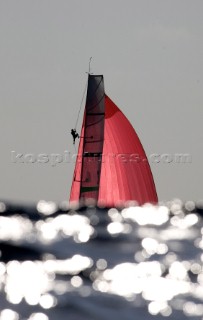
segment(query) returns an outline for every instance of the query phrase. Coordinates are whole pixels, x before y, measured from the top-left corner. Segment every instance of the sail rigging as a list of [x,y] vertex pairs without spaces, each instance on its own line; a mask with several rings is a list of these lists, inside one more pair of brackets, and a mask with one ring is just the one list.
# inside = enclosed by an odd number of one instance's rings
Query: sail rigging
[[104,205],[109,207],[123,205],[128,201],[137,201],[140,205],[149,202],[154,203],[158,202],[156,190],[152,174],[145,152],[139,139],[135,131],[129,121],[121,111],[105,93],[104,88],[104,81],[102,75],[94,75],[88,74],[88,85],[85,109],[74,175],[70,196],[70,202],[83,200],[92,199],[99,205]]

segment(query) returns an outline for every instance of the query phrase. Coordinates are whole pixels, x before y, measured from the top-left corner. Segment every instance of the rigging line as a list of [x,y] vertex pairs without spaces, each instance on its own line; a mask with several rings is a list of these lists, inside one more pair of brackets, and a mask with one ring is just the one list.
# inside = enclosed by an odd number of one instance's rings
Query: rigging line
[[84,93],[83,91],[82,99],[80,105],[80,106],[77,117],[75,125],[75,130],[77,128],[77,124],[78,124],[79,117],[81,110],[85,95],[87,89],[88,79],[87,80],[85,86]]
[[[80,106],[77,117],[76,121],[75,128],[76,129],[78,122],[80,113],[84,98],[86,90],[87,90],[88,80],[87,78],[87,80],[83,94]],[[90,74],[91,68],[91,63],[92,57],[90,57],[89,62],[89,67],[88,74]]]
[[91,67],[91,63],[92,57],[90,57],[89,62],[89,73],[90,75]]

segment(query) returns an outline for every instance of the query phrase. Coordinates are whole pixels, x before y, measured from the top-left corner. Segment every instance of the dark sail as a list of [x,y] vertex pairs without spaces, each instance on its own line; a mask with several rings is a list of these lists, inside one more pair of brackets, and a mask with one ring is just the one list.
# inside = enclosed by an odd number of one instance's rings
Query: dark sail
[[99,189],[101,169],[101,162],[103,149],[104,135],[104,118],[105,114],[104,105],[104,87],[103,76],[99,75],[89,75],[88,80],[88,86],[86,102],[84,119],[83,124],[84,129],[82,131],[81,135],[81,139],[83,139],[82,147],[80,148],[82,153],[81,162],[80,177],[77,176],[80,182],[79,193],[79,199],[88,199],[90,198],[96,201],[98,200]]

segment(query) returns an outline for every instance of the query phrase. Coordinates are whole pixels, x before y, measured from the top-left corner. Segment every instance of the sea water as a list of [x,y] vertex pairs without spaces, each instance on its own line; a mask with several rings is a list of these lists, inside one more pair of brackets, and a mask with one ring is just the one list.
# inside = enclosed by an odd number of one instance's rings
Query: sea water
[[76,320],[117,320],[180,319],[203,320],[203,233],[202,222],[203,204],[190,201],[183,203],[179,200],[175,200],[155,206],[148,204],[141,207],[130,205],[119,210],[114,208],[108,209],[96,208],[92,206],[75,209],[70,209],[67,202],[57,204],[53,202],[39,201],[36,206],[23,206],[0,202],[0,320],[61,320],[65,319]]

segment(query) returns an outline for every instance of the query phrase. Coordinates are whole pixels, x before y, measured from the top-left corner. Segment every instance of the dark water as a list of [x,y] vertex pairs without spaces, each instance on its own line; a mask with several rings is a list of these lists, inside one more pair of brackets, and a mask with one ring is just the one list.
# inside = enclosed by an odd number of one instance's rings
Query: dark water
[[130,207],[122,210],[110,209],[100,209],[93,207],[82,208],[76,211],[70,210],[65,202],[58,205],[52,202],[40,201],[35,207],[11,205],[0,201],[0,320],[19,320],[23,319],[36,320],[80,319],[97,320],[165,319],[203,319],[203,271],[202,267],[203,259],[203,225],[202,221],[203,203],[196,204],[191,201],[183,203],[178,199],[155,207],[148,205],[141,207]]

